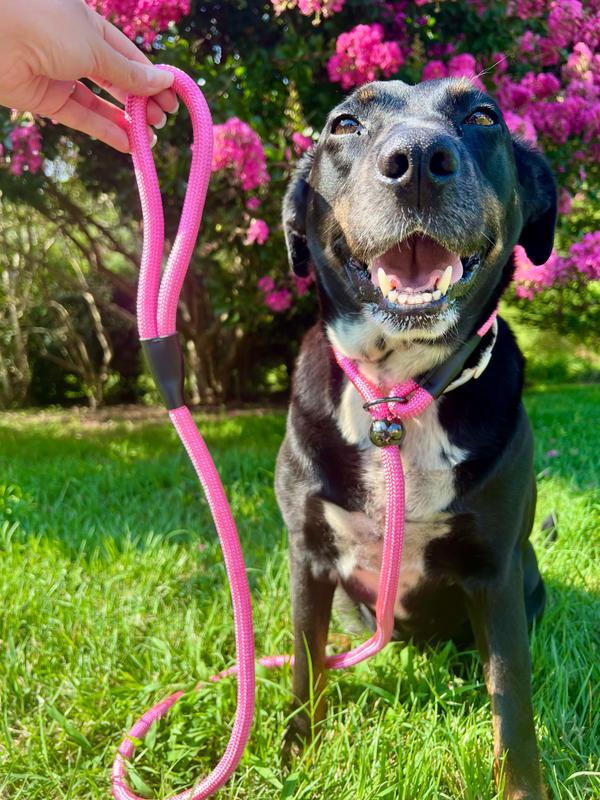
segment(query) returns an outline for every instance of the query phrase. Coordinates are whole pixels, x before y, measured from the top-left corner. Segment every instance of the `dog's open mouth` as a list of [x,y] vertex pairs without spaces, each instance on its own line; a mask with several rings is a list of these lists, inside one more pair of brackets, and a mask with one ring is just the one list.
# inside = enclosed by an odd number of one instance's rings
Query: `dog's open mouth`
[[460,296],[466,291],[482,261],[482,252],[463,255],[449,250],[429,236],[414,234],[366,263],[350,259],[349,272],[352,281],[365,301],[377,302],[388,310],[406,313],[436,309],[443,305],[451,298]]

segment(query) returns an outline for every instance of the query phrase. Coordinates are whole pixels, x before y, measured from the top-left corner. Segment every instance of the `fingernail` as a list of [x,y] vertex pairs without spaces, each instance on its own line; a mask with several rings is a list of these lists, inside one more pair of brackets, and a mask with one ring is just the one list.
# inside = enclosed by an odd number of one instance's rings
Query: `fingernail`
[[180,106],[179,102],[175,97],[175,103],[174,107],[168,112],[174,114],[178,112]]
[[150,139],[150,144],[151,150],[155,146],[157,142],[157,138],[156,134],[153,134],[151,140]]
[[161,120],[158,123],[154,124],[154,128],[157,129],[162,129],[165,125],[167,121],[167,115],[163,112]]

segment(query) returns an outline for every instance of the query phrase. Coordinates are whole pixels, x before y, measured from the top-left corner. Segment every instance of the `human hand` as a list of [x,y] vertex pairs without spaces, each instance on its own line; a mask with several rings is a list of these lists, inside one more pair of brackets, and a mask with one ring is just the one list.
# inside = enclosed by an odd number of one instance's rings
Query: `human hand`
[[129,152],[125,113],[121,107],[101,98],[84,85],[79,79],[87,76],[122,103],[129,93],[153,97],[148,103],[147,122],[159,128],[166,123],[166,111],[175,112],[178,106],[176,95],[169,88],[173,81],[173,75],[153,65],[121,31],[87,6],[83,0],[0,0],[0,18],[2,22],[2,46],[0,50],[0,105],[41,115],[97,138],[122,152]]

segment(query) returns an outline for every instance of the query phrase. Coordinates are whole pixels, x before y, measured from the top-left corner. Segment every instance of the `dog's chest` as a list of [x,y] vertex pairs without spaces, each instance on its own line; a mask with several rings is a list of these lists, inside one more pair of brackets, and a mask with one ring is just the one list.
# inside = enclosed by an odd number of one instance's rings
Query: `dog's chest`
[[[440,424],[436,404],[432,404],[419,418],[405,421],[406,435],[401,450],[405,484],[405,536],[396,613],[399,618],[407,616],[401,599],[422,580],[426,572],[425,551],[429,542],[448,533],[450,515],[445,511],[455,497],[454,468],[466,458],[466,452],[450,443],[446,432]],[[365,491],[363,510],[350,512],[330,503],[325,503],[325,516],[332,531],[339,556],[336,567],[342,581],[353,595],[372,603],[376,597],[383,544],[386,496],[385,474],[380,449],[371,444],[368,435],[371,417],[362,409],[362,401],[354,388],[349,385],[344,390],[339,409],[339,425],[345,440],[358,446],[361,452],[362,480]]]

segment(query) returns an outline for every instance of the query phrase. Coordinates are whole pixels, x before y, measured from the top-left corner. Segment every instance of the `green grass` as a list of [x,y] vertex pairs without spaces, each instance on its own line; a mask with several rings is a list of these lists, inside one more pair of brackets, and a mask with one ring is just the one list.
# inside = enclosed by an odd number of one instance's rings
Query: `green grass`
[[[233,651],[229,601],[222,562],[205,502],[174,434],[162,420],[92,424],[72,413],[5,416],[0,428],[0,798],[40,800],[108,798],[110,764],[123,731],[144,708],[176,688],[187,688],[233,662]],[[285,765],[281,748],[290,702],[290,671],[260,672],[256,720],[245,758],[220,798],[370,800],[440,798],[493,799],[490,711],[476,655],[445,647],[419,654],[413,647],[393,644],[368,664],[330,676],[329,715],[321,730],[322,746]],[[536,528],[551,511],[557,515],[559,536],[556,541],[537,531],[534,538],[549,591],[548,611],[532,640],[534,703],[545,772],[554,798],[600,798],[600,716],[598,707],[599,535],[598,471],[600,386],[585,386],[529,393],[527,400],[536,433],[540,498]],[[258,653],[289,652],[291,645],[285,535],[272,490],[274,457],[285,426],[282,414],[201,419],[201,426],[224,479],[238,523],[251,577]],[[150,785],[159,798],[182,788],[208,771],[224,749],[235,707],[235,683],[230,680],[188,695],[138,752],[138,786]]]

